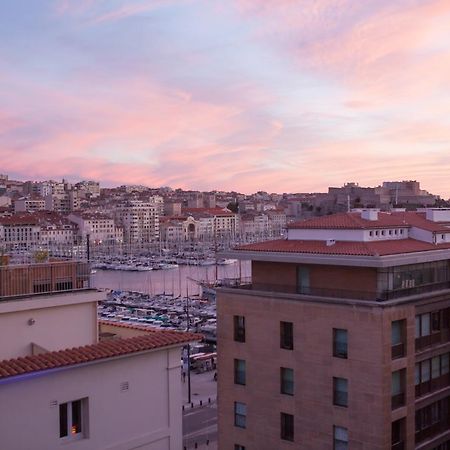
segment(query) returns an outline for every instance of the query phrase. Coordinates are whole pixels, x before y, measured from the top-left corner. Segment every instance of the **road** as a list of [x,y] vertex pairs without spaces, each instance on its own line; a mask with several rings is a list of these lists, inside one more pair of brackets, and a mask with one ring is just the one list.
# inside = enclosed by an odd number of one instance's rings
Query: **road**
[[185,450],[195,449],[195,443],[197,443],[199,449],[208,449],[213,450],[217,449],[217,405],[214,401],[212,404],[185,410],[183,414],[183,444]]

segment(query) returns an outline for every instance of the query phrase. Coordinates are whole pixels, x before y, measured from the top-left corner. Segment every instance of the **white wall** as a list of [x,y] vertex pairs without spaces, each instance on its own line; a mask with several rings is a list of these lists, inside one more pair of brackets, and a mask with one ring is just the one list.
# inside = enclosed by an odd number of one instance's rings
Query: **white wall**
[[364,241],[364,230],[350,230],[328,229],[288,229],[288,240],[316,240],[323,241],[329,239],[333,239],[337,241]]
[[[0,385],[0,448],[7,450],[53,450],[67,448],[74,450],[180,450],[182,446],[182,426],[180,366],[180,347],[134,355],[40,376],[35,375],[25,380]],[[83,439],[64,444],[59,437],[59,404],[88,397],[89,436]],[[130,389],[121,392],[120,385],[127,380]]]
[[[104,294],[93,291],[81,291],[79,292],[47,296],[40,296],[1,302],[0,307],[0,360],[30,355],[32,350],[31,343],[36,344],[48,350],[55,350],[97,343],[97,301],[104,297]],[[30,319],[35,320],[34,324],[29,324]]]
[[411,227],[411,228],[409,232],[409,236],[410,238],[426,242],[433,243],[433,232],[429,231],[415,227]]

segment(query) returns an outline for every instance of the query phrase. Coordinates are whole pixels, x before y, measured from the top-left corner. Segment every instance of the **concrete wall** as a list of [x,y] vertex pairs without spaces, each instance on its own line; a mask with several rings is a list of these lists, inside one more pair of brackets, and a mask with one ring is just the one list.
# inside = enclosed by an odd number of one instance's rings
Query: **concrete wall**
[[[408,306],[385,310],[377,307],[364,307],[289,300],[221,292],[218,299],[218,343],[219,449],[230,449],[235,443],[260,450],[303,448],[310,450],[333,449],[333,425],[349,428],[349,448],[357,450],[384,450],[390,448],[391,421],[410,413],[407,424],[409,436],[408,448],[414,448],[414,306]],[[391,321],[404,318],[408,319],[408,354],[412,357],[391,361]],[[406,407],[391,411],[391,372],[408,366],[408,402]],[[333,406],[333,377],[347,378],[349,383],[349,404],[347,408]],[[348,359],[335,358],[332,354],[333,328],[348,329]],[[280,440],[280,411],[294,415],[295,444]],[[294,351],[280,349],[280,321],[294,322]],[[294,368],[294,397],[280,394],[280,367]],[[233,358],[247,360],[247,386],[235,385],[233,379]],[[246,320],[246,343],[238,343],[233,341],[233,315],[244,315]],[[233,406],[235,401],[247,403],[247,429],[234,427]]]
[[[50,374],[34,375],[20,381],[0,385],[0,448],[7,450],[52,450],[66,447],[59,437],[59,404],[88,397],[88,437],[67,443],[67,447],[76,450],[180,450],[182,446],[182,433],[180,367],[180,348],[172,348],[106,361]],[[120,385],[124,382],[129,382],[129,389],[123,392]]]
[[28,298],[0,302],[0,360],[32,355],[32,343],[50,351],[97,343],[97,301],[104,297],[104,294],[96,291],[80,291],[70,293],[47,296],[36,296]]

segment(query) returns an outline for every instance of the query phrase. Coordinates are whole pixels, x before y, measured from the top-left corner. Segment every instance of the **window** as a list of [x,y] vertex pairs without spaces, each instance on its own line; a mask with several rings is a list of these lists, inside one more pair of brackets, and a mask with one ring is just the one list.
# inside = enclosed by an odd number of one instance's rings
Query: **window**
[[405,436],[405,418],[403,418],[391,423],[391,447],[393,450],[402,449],[404,444]]
[[283,413],[282,412],[280,416],[281,418],[281,439],[289,441],[294,441],[294,416],[290,414]]
[[293,323],[291,322],[280,322],[280,346],[282,349],[286,349],[293,350],[294,346],[293,341]]
[[346,329],[333,329],[333,356],[341,358],[347,358],[348,354],[348,333]]
[[342,427],[334,426],[334,450],[347,450],[348,448],[348,429]]
[[392,373],[391,399],[392,410],[405,405],[405,377],[406,371],[407,370],[403,369]]
[[87,398],[65,403],[61,403],[59,406],[59,430],[60,428],[59,437],[70,440],[82,439],[85,435],[87,426],[86,420],[87,414]]
[[448,386],[449,378],[449,352],[420,362],[415,365],[415,392],[417,398],[425,394],[442,388]]
[[236,316],[235,314],[234,319],[234,340],[238,342],[245,342],[245,317],[243,316]]
[[333,377],[333,404],[339,406],[348,407],[348,380],[344,378]]
[[406,329],[406,320],[398,320],[392,322],[391,335],[391,351],[392,359],[399,358],[405,356]]
[[234,422],[236,427],[245,428],[246,428],[246,405],[245,403],[235,402],[234,405],[234,418],[235,416]]
[[235,359],[234,360],[234,382],[235,384],[244,385],[246,384],[246,364],[245,360]]
[[245,446],[239,445],[240,444],[235,444],[234,449],[235,450],[245,450]]
[[280,368],[280,390],[282,394],[293,395],[294,393],[294,373],[293,369],[289,368],[282,368],[284,367]]

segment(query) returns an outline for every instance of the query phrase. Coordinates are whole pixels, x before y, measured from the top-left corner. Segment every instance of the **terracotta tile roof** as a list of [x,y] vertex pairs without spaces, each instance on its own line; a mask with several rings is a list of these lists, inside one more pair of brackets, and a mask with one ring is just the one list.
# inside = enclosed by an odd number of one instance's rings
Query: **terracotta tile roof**
[[361,218],[361,213],[355,212],[353,213],[339,213],[331,215],[312,218],[290,224],[287,228],[302,229],[363,229],[384,228],[389,227],[393,228],[400,227],[409,227],[408,223],[404,223],[405,218],[404,213],[392,213],[378,212],[378,220],[366,220]]
[[285,240],[276,240],[245,245],[235,248],[235,250],[242,251],[291,253],[308,254],[338,255],[357,256],[380,256],[445,249],[450,249],[450,243],[436,245],[429,243],[412,239],[402,239],[400,240],[392,240],[365,242],[338,241],[333,245],[327,246],[325,241]]
[[0,379],[21,375],[33,372],[41,371],[100,360],[112,357],[119,356],[180,344],[180,345],[201,339],[200,335],[192,333],[173,331],[148,330],[148,334],[141,336],[123,339],[118,339],[101,342],[97,344],[51,352],[30,356],[7,360],[0,361]]
[[418,227],[433,232],[450,231],[450,222],[435,222],[426,219],[426,212],[407,211],[403,212],[378,212],[378,220],[366,220],[361,218],[361,213],[357,212],[347,213],[340,213],[327,216],[317,217],[293,223],[287,226],[288,228],[299,229],[362,229]]

